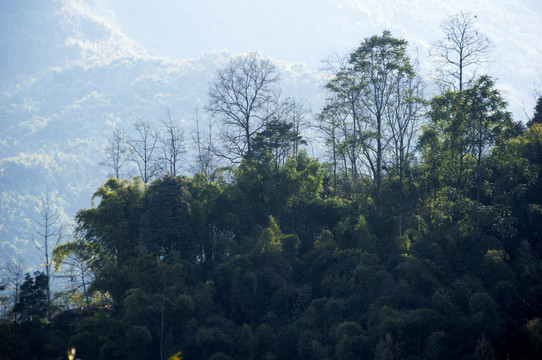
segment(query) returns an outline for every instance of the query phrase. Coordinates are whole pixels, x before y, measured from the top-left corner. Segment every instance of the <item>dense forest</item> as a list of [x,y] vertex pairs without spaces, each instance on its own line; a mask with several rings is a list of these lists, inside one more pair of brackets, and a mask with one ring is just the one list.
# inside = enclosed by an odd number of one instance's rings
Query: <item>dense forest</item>
[[[299,102],[281,96],[276,67],[253,54],[234,60],[209,83],[209,102],[204,112],[214,119],[215,128],[194,137],[193,176],[179,174],[188,154],[180,150],[179,126],[170,118],[162,124],[165,130],[159,138],[147,122],[137,123],[137,138],[125,139],[119,131],[112,136],[104,163],[113,173],[92,197],[92,207],[78,211],[72,237],[44,251],[46,270],[16,277],[15,296],[3,299],[12,305],[0,322],[0,359],[73,359],[72,347],[80,359],[530,359],[542,358],[542,96],[528,124],[513,120],[493,78],[470,70],[482,63],[487,41],[473,27],[473,16],[462,13],[448,20],[448,40],[434,46],[442,56],[438,76],[441,92],[427,99],[415,63],[408,55],[406,42],[386,32],[362,40],[361,45],[347,56],[330,61],[325,107],[312,117]],[[70,291],[51,293],[51,272],[69,274]],[[57,236],[54,214],[42,212],[44,241]],[[322,157],[309,157],[309,134],[322,138]],[[457,28],[474,37],[467,42],[453,42]],[[125,177],[122,171],[131,160],[139,176]]]

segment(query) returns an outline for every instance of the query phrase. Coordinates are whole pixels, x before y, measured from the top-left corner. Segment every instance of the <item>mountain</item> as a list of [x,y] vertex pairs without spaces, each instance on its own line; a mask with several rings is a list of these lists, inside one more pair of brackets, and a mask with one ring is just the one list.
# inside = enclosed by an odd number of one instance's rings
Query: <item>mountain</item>
[[[195,109],[201,109],[207,100],[208,84],[218,69],[227,65],[231,58],[242,55],[218,51],[196,59],[174,60],[152,57],[140,46],[103,18],[94,13],[82,3],[68,0],[48,2],[25,0],[4,2],[0,6],[1,26],[0,33],[0,90],[2,94],[0,101],[0,268],[13,258],[18,258],[28,265],[39,264],[39,253],[32,244],[39,216],[41,199],[49,193],[52,208],[60,215],[59,223],[70,224],[77,210],[89,207],[92,194],[106,179],[107,171],[98,164],[104,157],[104,146],[116,128],[131,132],[136,120],[159,120],[168,111],[183,124],[185,139],[189,142],[194,126]],[[322,75],[301,65],[274,61],[281,74],[283,94],[305,100],[314,106],[319,106],[322,94]]]

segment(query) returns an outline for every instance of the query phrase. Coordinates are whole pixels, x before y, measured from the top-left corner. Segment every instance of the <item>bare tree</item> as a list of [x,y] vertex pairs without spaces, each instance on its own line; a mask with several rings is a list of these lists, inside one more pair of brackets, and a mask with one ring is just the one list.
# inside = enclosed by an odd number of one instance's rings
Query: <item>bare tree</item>
[[148,184],[152,179],[159,175],[160,167],[156,158],[157,156],[157,151],[158,134],[150,121],[139,121],[134,124],[136,132],[136,136],[127,140],[127,143],[130,155],[130,160],[137,166],[141,179],[144,184]]
[[488,57],[488,53],[492,46],[489,38],[476,29],[477,16],[463,11],[451,16],[442,23],[441,27],[444,33],[445,37],[433,45],[432,53],[431,53],[438,65],[438,81],[442,84],[444,88],[450,88],[453,90],[463,90],[464,86],[470,84],[476,75],[476,69],[467,74],[467,68],[474,68],[482,66],[486,66],[489,62]]
[[111,173],[108,174],[108,176],[117,178],[118,180],[121,176],[121,170],[128,161],[128,150],[127,146],[126,137],[123,130],[119,129],[115,129],[105,149],[105,158],[99,164],[111,169]]
[[264,127],[267,120],[271,118],[277,109],[279,92],[275,85],[279,78],[279,74],[275,66],[269,60],[261,59],[255,52],[248,55],[232,59],[229,66],[219,71],[214,81],[210,84],[209,95],[209,102],[206,108],[208,112],[219,119],[223,125],[221,139],[224,148],[220,155],[234,162],[239,160],[251,152],[251,138]]
[[33,238],[34,245],[40,252],[43,256],[44,262],[42,265],[45,269],[45,274],[47,278],[46,297],[47,295],[47,309],[48,319],[51,320],[51,301],[52,297],[51,290],[51,278],[54,271],[52,257],[52,250],[60,241],[62,234],[62,228],[59,223],[59,215],[57,211],[53,209],[51,205],[50,195],[48,192],[44,197],[42,196],[40,203],[40,208],[38,217],[34,219],[37,226],[36,233],[41,237],[37,240]]
[[192,168],[192,172],[202,174],[207,179],[212,179],[217,167],[216,151],[214,150],[212,130],[213,124],[210,119],[207,124],[208,128],[206,133],[201,128],[201,121],[196,110],[195,118],[196,128],[192,135],[192,139],[196,149],[195,158]]
[[[341,134],[345,134],[341,130],[345,128],[344,124],[346,124],[348,120],[348,112],[341,111],[340,106],[334,102],[324,107],[317,119],[317,129],[322,135],[326,144],[330,149],[330,153],[333,175],[333,187],[335,192],[337,188],[337,174],[340,167],[340,162],[346,163],[346,154],[342,145],[344,139]],[[345,181],[344,185],[348,194],[349,191],[348,167],[344,166],[343,171],[345,175]]]
[[361,129],[358,127],[362,123],[363,113],[363,106],[361,100],[363,87],[350,62],[350,57],[335,55],[334,57],[327,60],[327,68],[332,76],[330,81],[326,84],[326,88],[329,92],[327,111],[327,118],[330,114],[335,120],[335,124],[340,132],[336,132],[338,143],[337,149],[341,155],[344,166],[347,194],[350,187],[348,179],[348,168],[350,168],[351,177],[355,180],[360,174],[357,163],[361,153],[362,148],[359,134]]
[[391,158],[394,169],[386,169],[394,172],[398,177],[398,204],[399,208],[398,223],[399,236],[403,235],[402,230],[404,199],[404,180],[406,171],[414,156],[415,146],[414,142],[418,131],[424,108],[423,93],[423,85],[421,79],[412,73],[406,73],[397,79],[395,93],[392,97],[387,109],[386,115],[391,137]]
[[311,111],[307,107],[305,100],[300,101],[292,100],[291,104],[289,120],[293,126],[292,130],[296,135],[296,140],[294,144],[293,153],[296,157],[299,151],[299,147],[302,143],[300,134],[302,134],[303,130],[309,126],[309,118],[311,115]]
[[163,128],[163,132],[160,138],[161,147],[163,155],[161,159],[164,164],[164,167],[171,176],[176,176],[180,169],[182,157],[186,152],[184,145],[184,134],[183,130],[176,121],[173,121],[169,108],[166,113],[166,118],[161,121]]

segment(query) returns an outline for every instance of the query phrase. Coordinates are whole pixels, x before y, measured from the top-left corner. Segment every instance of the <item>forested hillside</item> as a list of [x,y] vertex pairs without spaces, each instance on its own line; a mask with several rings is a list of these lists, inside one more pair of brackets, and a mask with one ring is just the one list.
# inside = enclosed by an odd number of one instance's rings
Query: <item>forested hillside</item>
[[[218,70],[227,65],[230,58],[242,55],[226,50],[209,52],[193,58],[174,59],[151,56],[135,42],[82,4],[87,0],[21,0],[0,2],[0,81],[0,206],[0,278],[4,268],[13,262],[24,262],[26,267],[36,269],[39,265],[39,254],[32,245],[32,238],[35,234],[35,222],[43,197],[49,194],[51,207],[57,210],[61,224],[69,224],[78,210],[90,206],[90,197],[107,176],[109,170],[99,165],[105,156],[103,150],[114,131],[118,130],[131,137],[135,135],[134,123],[141,121],[153,122],[158,127],[167,114],[183,129],[185,149],[191,146],[196,117],[207,118],[203,108],[207,98],[208,83]],[[304,66],[273,59],[274,64],[280,69],[282,91],[319,107],[323,99],[321,74]],[[191,160],[182,163],[183,173],[190,171]]]
[[[0,359],[64,359],[72,346],[80,359],[166,359],[175,355],[187,359],[532,359],[542,357],[542,99],[527,126],[513,120],[494,79],[469,72],[465,62],[440,75],[442,92],[428,99],[405,42],[387,32],[364,39],[356,50],[334,63],[326,87],[326,106],[313,119],[310,130],[325,139],[322,158],[312,158],[307,151],[308,116],[300,104],[283,96],[278,88],[279,71],[269,62],[253,54],[232,60],[209,84],[209,101],[204,110],[214,119],[213,128],[196,139],[195,174],[187,177],[174,169],[186,154],[175,151],[175,131],[161,144],[142,123],[138,138],[127,141],[113,137],[107,155],[136,163],[140,176],[128,178],[119,175],[124,161],[111,161],[106,164],[117,176],[105,180],[92,197],[92,207],[78,211],[73,237],[55,247],[43,271],[18,277],[14,301],[5,298],[7,310],[0,328]],[[64,293],[50,291],[52,271],[68,276],[70,287]],[[56,233],[55,215],[43,211],[44,239]],[[154,149],[164,156],[152,158]]]

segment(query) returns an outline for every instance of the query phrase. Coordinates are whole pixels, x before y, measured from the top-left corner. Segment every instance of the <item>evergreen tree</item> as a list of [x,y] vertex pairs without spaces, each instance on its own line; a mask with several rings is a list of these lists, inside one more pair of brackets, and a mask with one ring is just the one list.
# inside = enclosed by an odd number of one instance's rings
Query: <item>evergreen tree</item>
[[15,313],[19,314],[19,318],[21,321],[38,320],[45,318],[48,311],[47,290],[48,286],[47,275],[42,272],[35,272],[33,278],[28,272],[25,276],[25,279],[20,288],[19,298],[13,309]]

